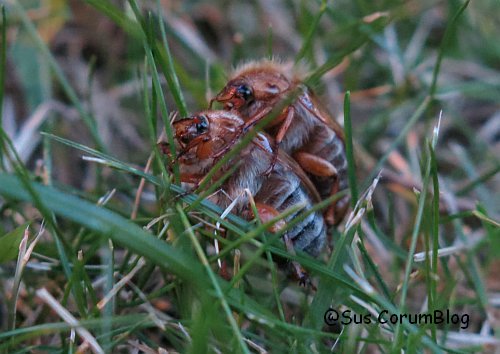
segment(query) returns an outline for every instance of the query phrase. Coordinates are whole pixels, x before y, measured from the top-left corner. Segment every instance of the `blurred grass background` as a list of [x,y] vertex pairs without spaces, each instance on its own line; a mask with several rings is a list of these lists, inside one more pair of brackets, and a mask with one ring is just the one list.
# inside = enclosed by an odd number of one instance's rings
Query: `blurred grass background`
[[[412,352],[498,352],[500,317],[499,239],[500,73],[500,3],[496,0],[470,1],[317,1],[294,0],[216,1],[2,0],[1,152],[0,157],[0,349],[5,352],[238,352],[359,352],[363,353]],[[194,196],[173,197],[179,192],[164,169],[166,161],[156,148],[156,141],[165,123],[177,112],[182,116],[207,107],[208,100],[222,88],[232,67],[242,62],[267,57],[295,60],[309,68],[310,83],[337,121],[353,126],[347,137],[354,141],[356,188],[361,198],[353,222],[334,231],[334,252],[314,260],[304,255],[296,256],[319,284],[316,294],[289,281],[271,259],[291,256],[261,227],[232,216],[220,221],[220,210]],[[467,329],[457,325],[350,325],[341,329],[324,326],[323,315],[329,306],[362,314],[388,309],[392,313],[422,313],[439,309],[471,316]],[[217,276],[217,260],[212,246],[214,237],[224,244],[224,255],[238,275],[229,283]],[[209,227],[219,221],[229,232],[225,241]],[[363,194],[383,168],[381,179],[372,196]]]

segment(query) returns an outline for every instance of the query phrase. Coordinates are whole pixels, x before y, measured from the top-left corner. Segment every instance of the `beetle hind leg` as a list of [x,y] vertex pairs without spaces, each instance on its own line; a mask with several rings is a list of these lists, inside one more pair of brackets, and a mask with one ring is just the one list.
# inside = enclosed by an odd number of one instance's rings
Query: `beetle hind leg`
[[337,176],[338,172],[334,165],[328,161],[322,158],[304,151],[296,151],[293,155],[293,157],[301,167],[304,171],[312,175],[322,177],[326,177]]
[[[291,271],[291,275],[298,281],[300,286],[310,288],[315,291],[317,290],[315,286],[312,282],[307,272],[297,261],[292,261],[288,264],[290,264]],[[294,256],[296,253],[293,244],[292,240],[285,234],[283,237],[287,251]]]
[[[347,209],[349,205],[349,196],[345,196],[340,199],[332,203],[324,213],[324,217],[327,224],[335,226],[339,224],[343,219],[346,213]],[[337,177],[332,186],[330,196],[337,194],[340,190],[339,181]]]

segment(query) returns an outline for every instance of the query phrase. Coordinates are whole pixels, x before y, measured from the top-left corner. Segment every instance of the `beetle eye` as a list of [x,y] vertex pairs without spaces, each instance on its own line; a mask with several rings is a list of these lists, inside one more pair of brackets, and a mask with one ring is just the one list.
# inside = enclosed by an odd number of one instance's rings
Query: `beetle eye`
[[199,122],[196,123],[196,127],[197,133],[201,134],[207,131],[208,127],[208,121],[207,117],[202,115],[203,116],[199,116]]
[[251,90],[247,85],[243,84],[237,87],[237,91],[238,95],[244,99],[244,100],[248,100],[252,95],[252,91]]

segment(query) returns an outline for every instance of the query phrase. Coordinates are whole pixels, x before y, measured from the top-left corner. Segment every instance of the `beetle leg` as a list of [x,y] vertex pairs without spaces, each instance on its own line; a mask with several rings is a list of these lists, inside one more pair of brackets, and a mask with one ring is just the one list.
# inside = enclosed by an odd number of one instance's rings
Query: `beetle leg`
[[[325,177],[335,177],[331,189],[330,196],[334,195],[339,192],[339,181],[336,168],[328,161],[308,153],[299,151],[293,154],[293,157],[304,171],[316,176]],[[347,209],[348,205],[347,201],[349,197],[346,196],[341,199],[334,202],[328,207],[324,214],[325,220],[328,225],[337,225],[342,219]]]
[[228,269],[227,262],[226,260],[222,260],[221,263],[221,267],[220,267],[218,272],[221,277],[226,280],[229,281],[233,278],[232,277]]
[[184,183],[194,184],[197,187],[202,179],[203,179],[204,175],[195,173],[181,173],[180,176],[180,181]]
[[303,151],[298,151],[293,154],[293,157],[302,168],[306,172],[316,176],[326,177],[335,176],[337,175],[337,169],[328,161],[322,158]]
[[161,141],[157,143],[157,145],[160,151],[164,154],[168,156],[172,155],[171,154],[169,146],[170,146],[168,142],[164,141]]
[[[303,268],[299,263],[295,261],[291,261],[290,263],[292,274],[292,276],[298,280],[300,285],[306,287],[311,287],[311,289],[316,290],[316,288],[311,282],[307,272]],[[258,216],[262,223],[266,223],[280,214],[275,208],[266,204],[256,202],[255,204],[257,211],[259,215]],[[287,252],[292,255],[296,255],[292,240],[285,234],[283,238]],[[269,228],[269,231],[274,233],[280,231],[286,224],[284,220],[281,220]]]
[[[300,286],[309,287],[315,291],[317,290],[313,283],[311,281],[308,273],[299,263],[295,261],[291,261],[290,263],[292,274],[292,276],[298,280]],[[295,255],[296,253],[293,244],[292,240],[285,234],[283,237],[287,251],[289,254]]]
[[211,99],[210,98],[208,109],[210,109],[211,111],[214,101],[216,101],[216,97],[215,97]]
[[293,106],[289,106],[277,117],[276,122],[282,122],[275,139],[276,140],[276,144],[280,144],[289,128],[293,120],[294,114],[295,114],[295,110]]
[[264,173],[264,175],[269,175],[273,169],[278,159],[279,147],[280,144],[284,138],[293,120],[295,112],[294,108],[292,106],[288,106],[276,119],[277,122],[282,122],[276,135],[275,141],[275,145],[273,149],[273,154],[271,162],[269,167]]
[[174,200],[178,200],[188,195],[193,191],[197,189],[203,177],[203,175],[197,174],[181,173],[180,177],[180,181],[183,183],[193,184],[195,186],[188,191],[185,191],[175,196]]
[[239,131],[236,132],[233,139],[230,141],[222,148],[217,152],[211,155],[211,157],[215,160],[222,157],[223,156],[235,145],[236,141],[240,138],[242,134],[246,132],[245,127],[246,126],[243,126],[238,128]]
[[[228,263],[226,259],[221,259],[219,271],[218,272],[220,276],[224,279],[228,281],[231,280],[232,277],[228,269]],[[226,235],[225,230],[222,230],[221,235],[221,237],[226,238]]]
[[256,124],[264,117],[269,113],[272,111],[272,107],[268,107],[268,108],[263,109],[257,113],[257,114],[252,117],[251,117],[245,122],[243,131],[246,133],[246,131],[247,131]]
[[[325,210],[324,216],[325,220],[328,225],[335,225],[339,224],[343,217],[347,209],[348,205],[347,201],[349,197],[346,196],[341,199],[336,201],[330,205],[326,211]],[[334,195],[339,192],[339,182],[338,178],[335,178],[330,195]]]
[[[304,171],[313,175],[323,177],[334,177],[334,179],[331,190],[330,195],[334,195],[339,192],[339,181],[336,168],[328,161],[314,155],[301,151],[293,153],[293,157]],[[337,225],[342,220],[348,205],[346,201],[349,197],[345,197],[340,200],[333,202],[324,213],[325,219],[328,225]]]
[[[266,204],[256,202],[255,204],[258,214],[260,221],[265,224],[280,214],[275,208]],[[268,229],[269,232],[275,233],[281,230],[286,224],[285,220],[280,220],[277,222]]]
[[[335,226],[339,224],[343,219],[349,205],[348,200],[349,202],[349,197],[346,196],[340,200],[338,200],[332,205],[327,209],[324,215],[326,223],[329,225],[333,225]],[[336,192],[332,192],[333,196]]]

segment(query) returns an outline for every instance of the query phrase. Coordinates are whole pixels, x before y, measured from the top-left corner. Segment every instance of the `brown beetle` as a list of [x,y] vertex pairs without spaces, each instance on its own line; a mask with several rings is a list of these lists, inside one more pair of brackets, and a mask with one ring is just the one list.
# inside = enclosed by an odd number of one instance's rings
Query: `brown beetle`
[[[297,98],[289,105],[272,121],[266,126],[265,131],[275,138],[277,146],[295,159],[302,168],[308,175],[323,199],[348,188],[347,165],[343,130],[322,107],[311,90],[301,83],[301,79],[295,75],[291,64],[283,64],[268,60],[264,60],[247,64],[236,70],[227,84],[213,100],[222,103],[225,110],[236,112],[246,121],[245,129],[251,127],[270,113],[287,95],[295,90],[300,90]],[[328,224],[336,225],[344,218],[349,202],[349,196],[345,196],[330,207],[325,213],[325,218]]]
[[[251,143],[247,146],[221,169],[215,177],[219,178],[232,166],[237,165],[236,169],[221,186],[221,191],[208,199],[223,208],[227,208],[234,200],[239,198],[232,212],[248,219],[253,217],[249,204],[248,195],[244,192],[248,190],[255,200],[260,219],[265,223],[291,207],[302,206],[301,211],[310,209],[320,198],[315,188],[296,162],[281,151],[275,161],[272,138],[259,132]],[[214,164],[218,156],[226,151],[227,144],[233,145],[240,140],[245,123],[235,112],[221,111],[205,111],[172,123],[179,151],[179,163],[182,181],[197,184]],[[302,221],[287,230],[284,240],[289,251],[301,250],[313,256],[317,256],[323,248],[326,237],[326,228],[323,217],[320,212],[312,212]],[[305,276],[297,264],[293,262],[294,273],[304,282]],[[275,232],[283,227],[285,223],[277,223],[270,231]],[[283,220],[286,224],[299,214],[298,211]],[[264,173],[271,168],[270,173]]]

